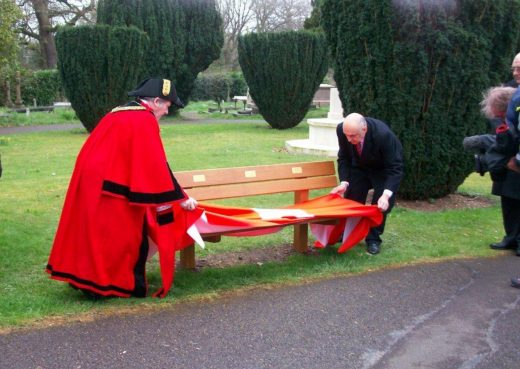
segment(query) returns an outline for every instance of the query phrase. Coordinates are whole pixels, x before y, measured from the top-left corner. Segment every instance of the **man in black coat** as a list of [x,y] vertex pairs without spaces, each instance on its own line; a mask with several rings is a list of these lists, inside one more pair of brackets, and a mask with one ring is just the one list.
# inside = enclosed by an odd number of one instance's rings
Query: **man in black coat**
[[395,195],[403,175],[402,145],[397,137],[384,122],[373,118],[365,117],[357,113],[351,113],[345,118],[343,123],[338,125],[336,131],[339,145],[338,158],[338,172],[340,185],[333,189],[330,193],[344,194],[344,197],[364,204],[369,190],[374,189],[372,204],[376,204],[384,214],[382,225],[371,229],[365,240],[368,253],[373,254],[379,253],[382,241],[380,236],[383,234],[387,215],[391,210],[395,202]]

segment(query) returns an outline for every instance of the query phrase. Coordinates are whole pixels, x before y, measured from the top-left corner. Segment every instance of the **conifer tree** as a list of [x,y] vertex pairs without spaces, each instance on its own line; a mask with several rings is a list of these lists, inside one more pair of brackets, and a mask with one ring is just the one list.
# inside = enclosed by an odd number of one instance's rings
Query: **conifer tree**
[[137,85],[141,73],[141,65],[135,62],[135,58],[143,58],[148,45],[148,39],[143,32],[134,27],[111,27],[104,25],[88,26],[66,27],[58,31],[56,37],[56,43],[58,54],[58,68],[65,93],[82,124],[90,132],[94,129],[100,118],[116,106],[121,104],[128,100],[127,92],[131,90]]
[[274,129],[285,129],[294,127],[302,121],[311,104],[314,95],[327,71],[327,44],[323,34],[307,31],[287,31],[270,33],[252,33],[239,37],[238,51],[239,55],[239,62],[250,90],[250,94],[263,117]]
[[324,0],[321,8],[323,25],[334,61],[334,76],[339,90],[345,113],[356,112],[386,121],[401,139],[404,148],[405,174],[400,191],[400,197],[411,199],[437,198],[454,192],[473,169],[472,157],[464,151],[461,143],[464,136],[486,132],[486,123],[479,111],[479,102],[485,89],[505,81],[518,41],[518,30],[510,27],[520,12],[520,0],[459,0],[438,2],[399,0]]
[[161,77],[171,79],[175,84],[179,96],[184,103],[188,101],[198,73],[206,69],[213,61],[219,57],[223,41],[222,19],[216,8],[215,0],[150,0],[146,1],[138,0],[100,0],[98,6],[98,23],[113,25],[133,25],[143,30],[150,37],[150,47],[147,51],[146,57],[141,61],[144,66],[142,77]]

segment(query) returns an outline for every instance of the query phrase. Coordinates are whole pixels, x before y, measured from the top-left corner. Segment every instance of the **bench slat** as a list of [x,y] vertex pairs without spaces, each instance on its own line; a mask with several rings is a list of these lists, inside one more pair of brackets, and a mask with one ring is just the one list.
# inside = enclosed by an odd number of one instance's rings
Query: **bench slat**
[[192,197],[199,201],[234,198],[240,197],[260,195],[307,190],[327,188],[332,188],[337,185],[337,178],[334,174],[327,176],[278,180],[250,183],[234,184],[220,185],[208,187],[203,187],[185,188],[185,191]]
[[327,175],[335,175],[335,169],[333,161],[323,161],[321,162],[293,163],[285,164],[267,165],[230,168],[223,168],[176,172],[175,176],[184,189],[189,189],[195,187],[214,186],[218,185],[257,182],[274,180],[279,179],[300,178]]

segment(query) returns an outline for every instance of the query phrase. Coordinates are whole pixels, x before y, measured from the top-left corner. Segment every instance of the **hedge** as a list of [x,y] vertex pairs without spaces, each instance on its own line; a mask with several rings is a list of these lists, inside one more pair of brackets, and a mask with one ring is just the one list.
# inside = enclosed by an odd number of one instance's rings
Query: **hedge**
[[435,2],[400,0],[324,0],[321,9],[322,21],[334,62],[334,74],[345,113],[356,112],[386,121],[400,138],[404,147],[405,173],[399,194],[406,199],[422,199],[442,197],[455,191],[473,169],[472,157],[464,151],[461,143],[464,136],[486,132],[486,123],[478,110],[483,90],[510,78],[509,68],[519,37],[518,27],[512,27],[520,13],[520,2],[516,0],[459,0]]
[[251,33],[239,37],[238,52],[240,65],[249,88],[250,94],[258,108],[260,113],[273,128],[282,129],[292,128],[301,122],[309,108],[313,97],[327,71],[327,47],[324,34],[305,31],[286,31],[269,33]]
[[58,31],[56,37],[56,43],[58,54],[58,68],[66,95],[81,122],[89,132],[93,130],[100,119],[113,108],[129,100],[127,92],[133,89],[138,83],[142,65],[134,61],[144,57],[148,39],[145,33],[134,27],[111,27],[104,25],[90,26],[66,27]]

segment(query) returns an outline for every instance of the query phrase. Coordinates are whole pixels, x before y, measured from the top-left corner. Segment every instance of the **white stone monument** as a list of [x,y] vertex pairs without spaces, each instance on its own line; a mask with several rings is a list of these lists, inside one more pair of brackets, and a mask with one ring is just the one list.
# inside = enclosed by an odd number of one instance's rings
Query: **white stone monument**
[[343,121],[343,109],[337,88],[330,88],[330,102],[329,111],[326,118],[308,119],[309,131],[309,139],[295,140],[286,141],[285,146],[289,152],[336,157],[339,149],[337,140],[336,129],[337,125]]

